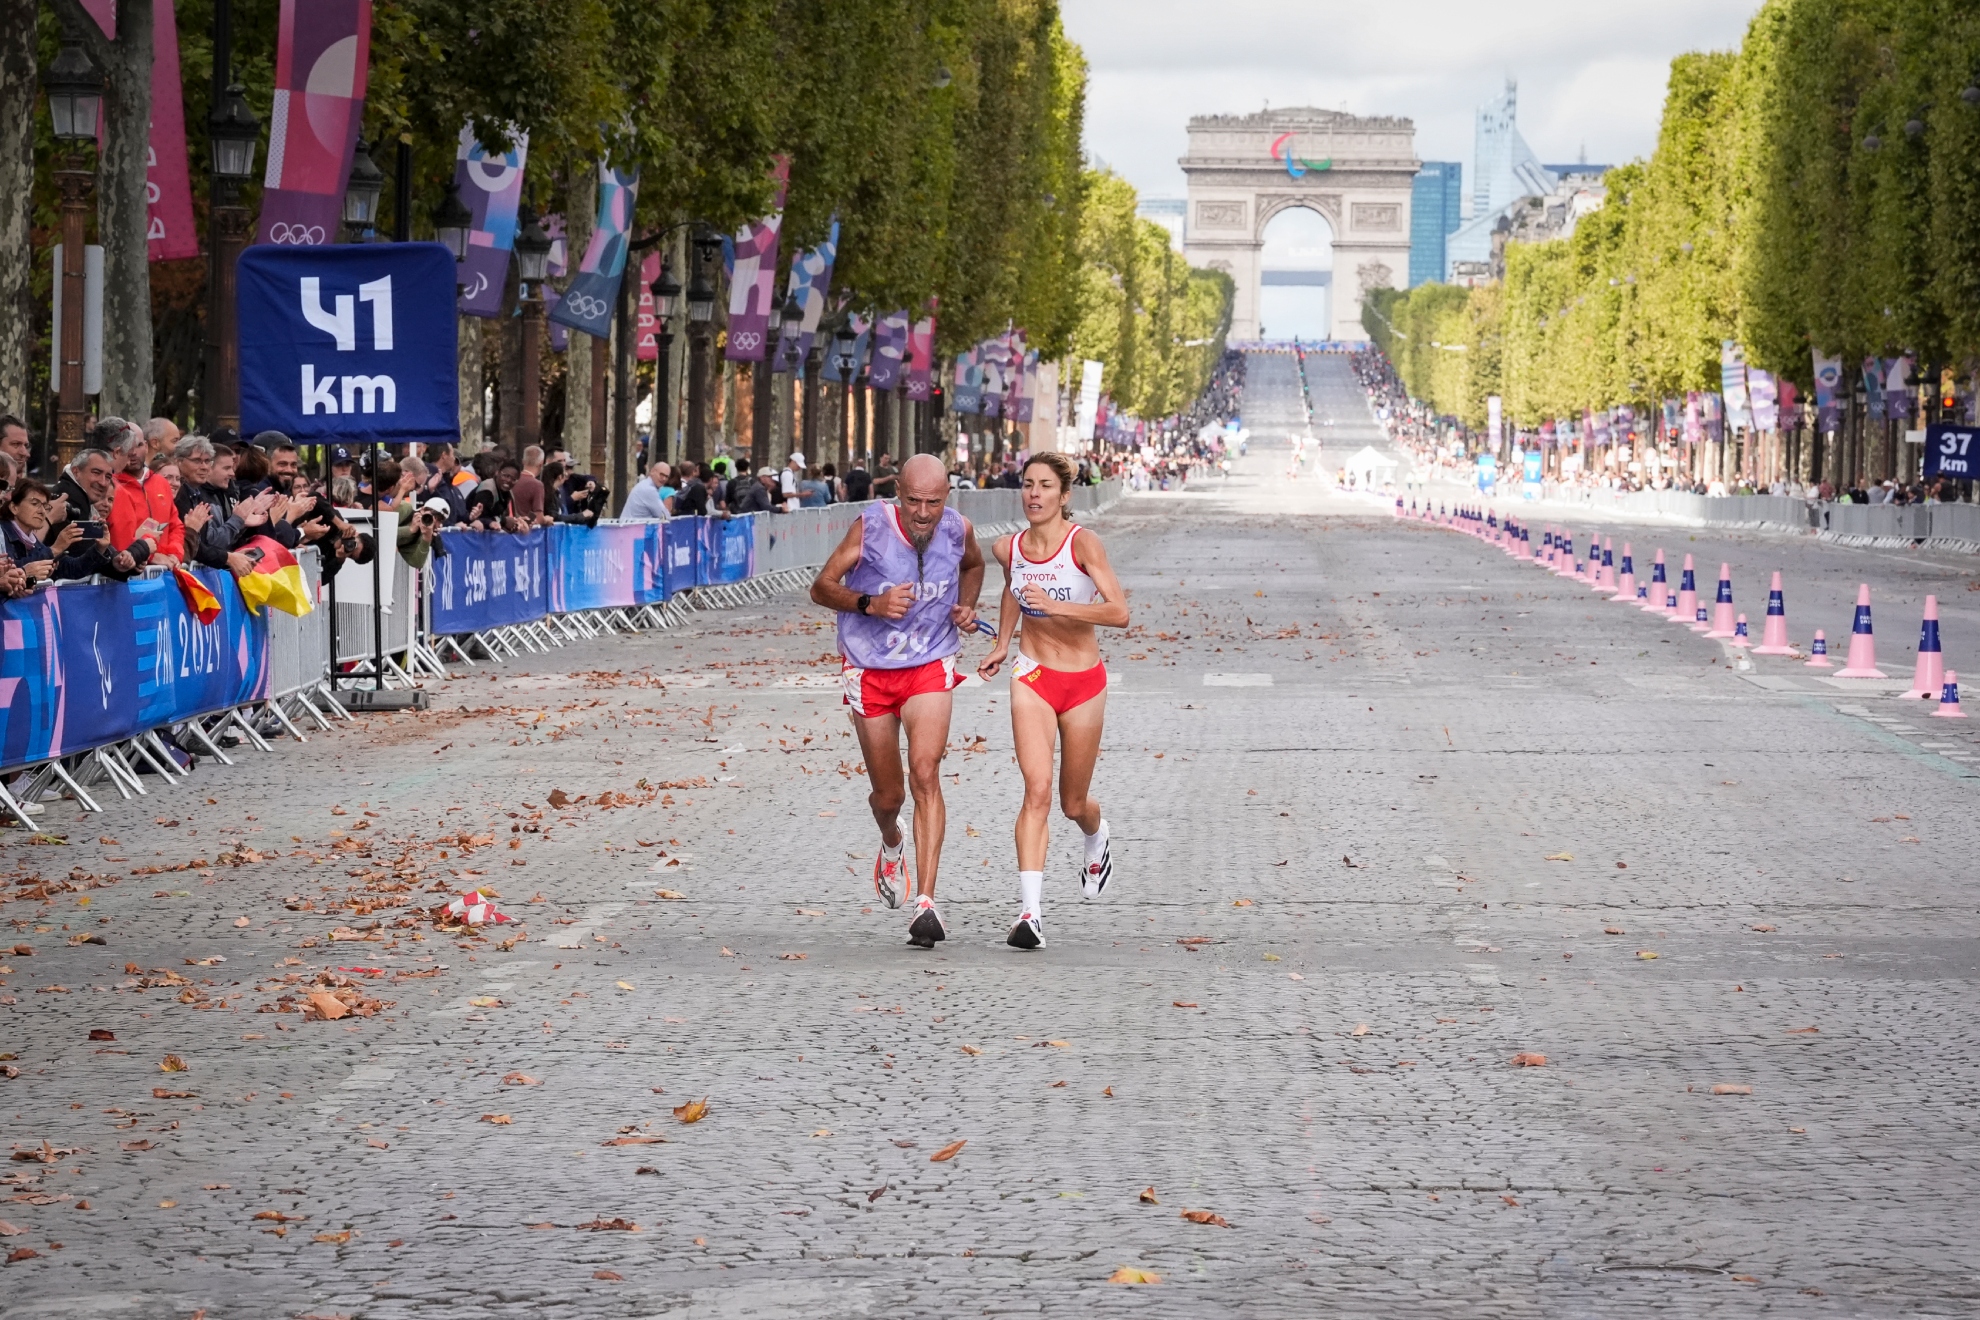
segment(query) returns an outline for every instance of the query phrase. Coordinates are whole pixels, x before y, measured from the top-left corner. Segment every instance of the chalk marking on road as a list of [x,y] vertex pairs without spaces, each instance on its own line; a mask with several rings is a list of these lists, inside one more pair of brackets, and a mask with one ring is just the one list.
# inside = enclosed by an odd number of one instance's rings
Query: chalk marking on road
[[1939,752],[1928,750],[1900,735],[1897,731],[1882,726],[1875,715],[1863,706],[1836,702],[1816,696],[1797,696],[1796,703],[1830,718],[1841,717],[1859,728],[1867,726],[1874,739],[1888,744],[1908,757],[1952,778],[1969,784],[1980,780],[1972,767],[1964,765]]
[[1208,672],[1203,675],[1202,684],[1206,687],[1267,687],[1274,686],[1274,678],[1270,673]]

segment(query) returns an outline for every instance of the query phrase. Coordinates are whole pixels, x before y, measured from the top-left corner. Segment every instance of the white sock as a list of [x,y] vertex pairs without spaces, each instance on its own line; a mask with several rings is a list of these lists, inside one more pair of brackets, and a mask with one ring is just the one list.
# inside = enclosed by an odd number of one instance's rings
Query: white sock
[[1099,863],[1106,850],[1109,834],[1108,824],[1103,817],[1094,833],[1084,835],[1085,851],[1086,859],[1089,865]]
[[1040,909],[1042,894],[1043,874],[1042,870],[1020,870],[1019,876],[1022,911],[1035,917],[1040,915]]
[[889,862],[898,862],[903,854],[905,842],[905,832],[900,842],[892,846],[886,845],[883,838],[882,842],[883,846],[882,850],[884,858]]

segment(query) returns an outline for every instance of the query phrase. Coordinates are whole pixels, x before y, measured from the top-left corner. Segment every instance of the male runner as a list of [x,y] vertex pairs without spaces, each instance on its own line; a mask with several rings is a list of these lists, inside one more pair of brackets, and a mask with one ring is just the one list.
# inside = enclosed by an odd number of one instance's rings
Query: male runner
[[831,554],[811,588],[811,600],[837,612],[844,690],[871,784],[868,802],[880,829],[882,846],[875,863],[874,888],[887,907],[898,908],[914,882],[906,870],[899,816],[905,795],[898,737],[905,725],[908,744],[906,790],[913,793],[918,888],[908,942],[927,949],[946,936],[933,899],[946,822],[939,769],[948,738],[961,628],[974,628],[985,562],[972,525],[946,503],[949,487],[943,463],[933,455],[914,455],[898,471],[899,503],[871,503]]

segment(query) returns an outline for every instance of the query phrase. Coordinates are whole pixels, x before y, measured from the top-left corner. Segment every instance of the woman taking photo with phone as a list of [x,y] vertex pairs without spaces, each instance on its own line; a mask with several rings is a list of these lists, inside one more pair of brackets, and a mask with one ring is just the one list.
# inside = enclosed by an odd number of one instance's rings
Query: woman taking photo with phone
[[1030,950],[1043,947],[1041,899],[1053,784],[1054,744],[1059,743],[1059,800],[1065,815],[1079,826],[1085,838],[1080,880],[1085,898],[1099,897],[1112,877],[1108,828],[1099,803],[1088,796],[1103,731],[1107,677],[1094,628],[1128,626],[1126,598],[1097,535],[1069,520],[1074,468],[1060,453],[1036,453],[1020,469],[1020,489],[1028,530],[996,541],[993,553],[1006,572],[996,645],[978,670],[986,681],[1002,666],[1022,617],[1023,636],[1011,675],[1011,712],[1015,747],[1026,791],[1016,827],[1021,911],[1006,938],[1011,947]]

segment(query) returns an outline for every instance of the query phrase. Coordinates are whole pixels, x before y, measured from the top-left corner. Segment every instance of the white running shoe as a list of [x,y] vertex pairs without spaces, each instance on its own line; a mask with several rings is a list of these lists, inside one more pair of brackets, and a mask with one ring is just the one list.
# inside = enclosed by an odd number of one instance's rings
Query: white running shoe
[[1009,930],[1006,943],[1012,947],[1024,950],[1036,950],[1044,947],[1045,941],[1042,930],[1042,918],[1025,911]]
[[898,909],[912,884],[904,851],[892,861],[888,861],[884,847],[876,856],[873,878],[874,887],[879,898],[889,909]]
[[916,914],[911,921],[909,929],[909,943],[919,948],[930,948],[946,938],[946,929],[935,907],[933,899],[925,895],[915,899]]
[[1103,845],[1102,855],[1099,861],[1087,863],[1081,868],[1080,879],[1083,896],[1088,899],[1098,898],[1111,880],[1111,839]]

